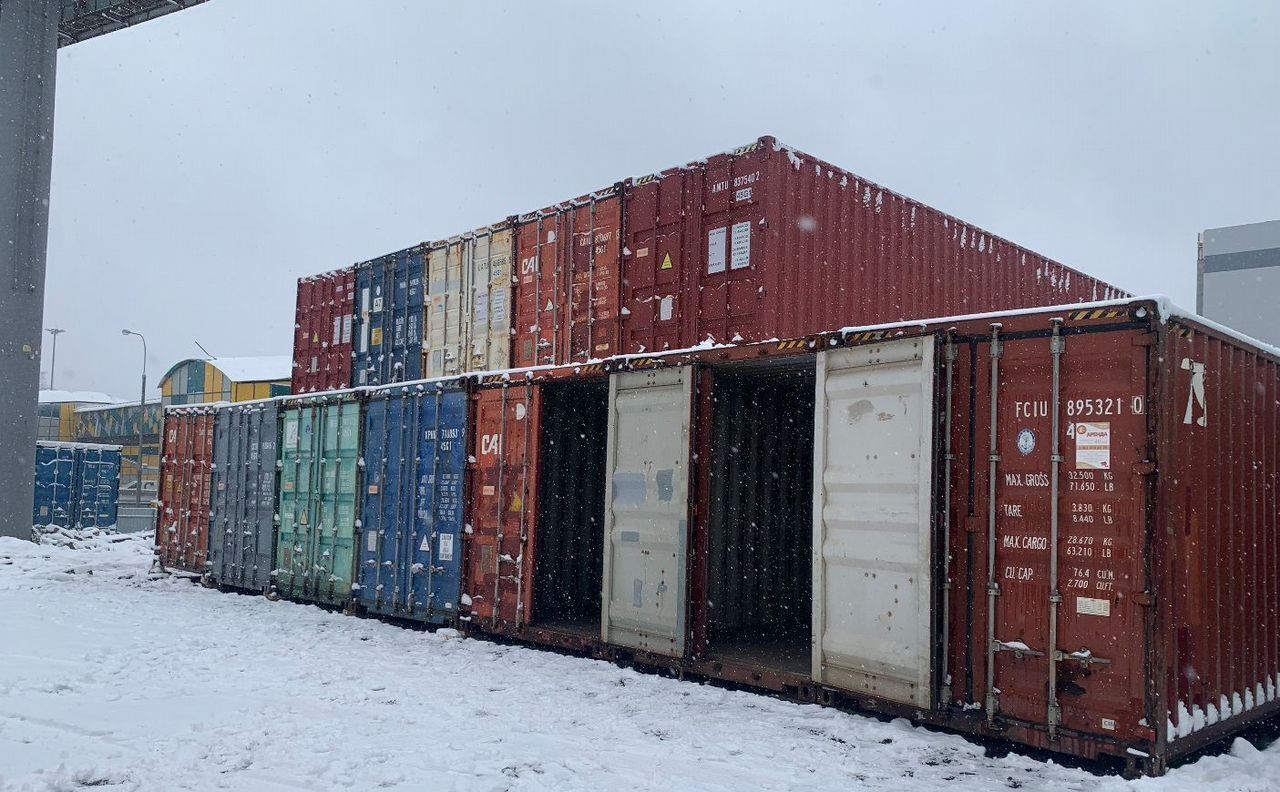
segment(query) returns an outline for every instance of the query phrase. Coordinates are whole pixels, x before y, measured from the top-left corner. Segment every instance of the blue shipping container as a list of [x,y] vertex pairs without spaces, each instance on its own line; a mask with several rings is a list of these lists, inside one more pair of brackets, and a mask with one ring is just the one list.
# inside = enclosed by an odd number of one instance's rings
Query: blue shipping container
[[33,526],[55,525],[66,528],[115,527],[117,520],[121,451],[119,446],[73,443],[41,442],[37,444],[34,484]]
[[372,393],[367,406],[363,459],[364,483],[357,602],[370,612],[443,624],[456,620],[462,573],[461,542],[468,400],[460,380],[405,385]]
[[352,379],[353,386],[388,384],[420,379],[422,375],[425,298],[425,246],[416,246],[357,265],[356,278],[355,334]]

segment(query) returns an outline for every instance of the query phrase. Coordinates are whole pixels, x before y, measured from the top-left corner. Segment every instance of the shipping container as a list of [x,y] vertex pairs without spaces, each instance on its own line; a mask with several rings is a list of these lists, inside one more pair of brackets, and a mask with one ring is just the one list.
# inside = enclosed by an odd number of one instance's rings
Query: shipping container
[[368,612],[441,624],[456,622],[461,592],[464,483],[468,451],[467,438],[468,397],[462,380],[411,383],[370,392],[365,413],[362,465],[364,477],[356,603]]
[[512,271],[514,233],[511,222],[507,221],[428,245],[428,311],[426,323],[426,376],[431,378],[448,377],[470,372],[505,369],[510,366]]
[[121,446],[109,445],[42,441],[37,443],[33,526],[55,525],[66,528],[114,528],[117,522],[118,492],[121,467]]
[[353,332],[356,268],[348,267],[326,273],[299,279],[297,292],[292,393],[301,394],[350,387],[352,380]]
[[157,515],[156,547],[157,557],[165,568],[202,575],[207,569],[211,497],[215,411],[212,406],[165,408],[164,415],[160,485],[161,504]]
[[581,363],[618,354],[620,280],[622,260],[622,205],[620,185],[519,217],[517,221],[515,258],[518,263],[513,365],[519,367]]
[[351,386],[376,385],[420,379],[422,375],[424,331],[425,291],[425,244],[360,263],[356,268],[355,349]]
[[691,347],[710,339],[720,343],[795,338],[848,326],[1121,297],[1122,291],[836,167],[763,137],[748,146],[625,183],[620,352],[629,354]]
[[276,523],[277,464],[279,445],[278,402],[262,401],[218,407],[215,416],[208,576],[213,584],[249,591],[271,592]]
[[471,626],[485,632],[523,637],[537,642],[582,648],[599,644],[603,558],[603,520],[607,425],[608,378],[602,364],[543,371],[536,376],[484,376],[471,395],[473,462],[467,516],[465,592]]
[[348,392],[330,395],[284,400],[281,412],[279,527],[276,550],[276,591],[287,597],[339,606],[350,603],[354,584],[355,544],[358,527],[360,491],[361,396],[357,393]]

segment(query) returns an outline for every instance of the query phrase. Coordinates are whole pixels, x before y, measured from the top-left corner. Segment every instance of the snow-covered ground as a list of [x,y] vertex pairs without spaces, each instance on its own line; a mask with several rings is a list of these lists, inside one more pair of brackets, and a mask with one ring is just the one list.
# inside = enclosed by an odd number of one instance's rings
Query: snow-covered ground
[[515,790],[911,790],[934,789],[1134,790],[1149,792],[1280,790],[1280,743],[1261,752],[1239,739],[1230,752],[1176,769],[1165,778],[1128,782],[1021,756],[987,759],[982,748],[959,737],[761,696],[639,674],[610,664],[345,617],[312,607],[206,590],[180,579],[148,577],[149,545],[135,536],[89,539],[72,548],[0,539],[0,789],[5,790]]

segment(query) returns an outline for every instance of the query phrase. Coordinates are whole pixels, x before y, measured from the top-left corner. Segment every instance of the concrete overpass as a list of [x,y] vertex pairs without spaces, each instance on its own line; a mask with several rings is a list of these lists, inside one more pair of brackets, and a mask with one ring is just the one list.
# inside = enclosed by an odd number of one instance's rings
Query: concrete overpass
[[39,374],[42,349],[43,308],[51,169],[57,48],[132,26],[197,4],[206,0],[0,0],[0,535],[30,538]]

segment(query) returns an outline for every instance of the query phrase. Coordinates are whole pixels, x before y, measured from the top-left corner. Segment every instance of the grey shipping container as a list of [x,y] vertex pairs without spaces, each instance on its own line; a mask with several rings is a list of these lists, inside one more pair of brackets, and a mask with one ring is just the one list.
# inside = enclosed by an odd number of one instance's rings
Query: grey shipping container
[[252,591],[270,592],[271,588],[275,540],[278,443],[279,420],[276,402],[264,401],[232,405],[218,409],[216,416],[208,576],[212,583]]

